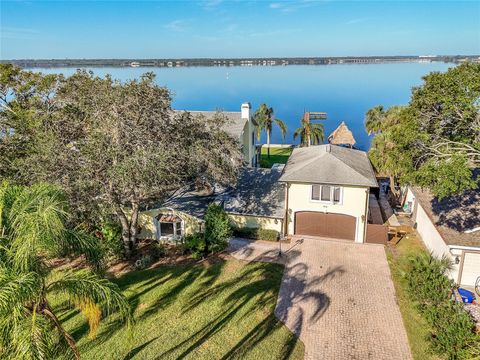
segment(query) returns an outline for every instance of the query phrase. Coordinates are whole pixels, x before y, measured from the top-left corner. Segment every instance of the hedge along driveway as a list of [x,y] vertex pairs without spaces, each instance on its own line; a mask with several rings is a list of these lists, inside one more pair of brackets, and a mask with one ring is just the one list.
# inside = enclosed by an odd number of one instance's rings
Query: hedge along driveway
[[117,322],[115,316],[109,317],[94,340],[87,340],[88,327],[85,319],[75,311],[67,310],[61,315],[66,327],[79,342],[79,348],[84,359],[200,359],[229,359],[233,358],[252,359],[304,359],[303,344],[273,315],[284,266],[268,263],[246,263],[234,259],[220,260],[216,263],[209,265],[166,267],[129,273],[116,281],[128,297],[133,308],[136,322],[131,334]]

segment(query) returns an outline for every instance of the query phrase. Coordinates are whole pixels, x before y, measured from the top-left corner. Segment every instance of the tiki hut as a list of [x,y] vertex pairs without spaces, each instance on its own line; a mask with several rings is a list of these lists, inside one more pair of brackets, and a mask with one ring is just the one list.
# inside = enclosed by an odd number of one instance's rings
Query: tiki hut
[[342,122],[328,137],[328,141],[330,144],[339,145],[343,145],[348,146],[352,148],[356,142],[351,131],[348,128],[344,122],[342,120]]

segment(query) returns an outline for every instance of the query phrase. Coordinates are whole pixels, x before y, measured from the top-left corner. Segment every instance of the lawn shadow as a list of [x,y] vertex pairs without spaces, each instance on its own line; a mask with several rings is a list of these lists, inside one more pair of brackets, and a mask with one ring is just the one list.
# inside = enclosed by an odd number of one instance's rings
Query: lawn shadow
[[141,345],[140,345],[129,351],[129,353],[122,359],[125,360],[130,360],[136,355],[158,338],[158,336],[154,338],[153,338],[146,342]]

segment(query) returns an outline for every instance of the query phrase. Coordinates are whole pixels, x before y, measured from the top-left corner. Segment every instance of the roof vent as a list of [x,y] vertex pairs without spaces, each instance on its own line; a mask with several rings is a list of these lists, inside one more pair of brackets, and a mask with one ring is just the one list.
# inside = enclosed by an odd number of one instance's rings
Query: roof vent
[[331,148],[330,144],[327,144],[325,147],[326,152],[330,153],[331,152]]

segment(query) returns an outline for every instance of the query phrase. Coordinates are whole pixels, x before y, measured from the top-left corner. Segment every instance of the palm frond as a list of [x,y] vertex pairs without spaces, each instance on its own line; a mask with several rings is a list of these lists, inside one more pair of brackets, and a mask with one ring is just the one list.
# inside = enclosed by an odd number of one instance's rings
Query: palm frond
[[60,293],[65,295],[73,303],[79,305],[88,301],[98,305],[106,315],[116,312],[129,326],[133,320],[129,303],[125,296],[121,292],[117,285],[106,279],[101,278],[95,274],[87,270],[80,270],[78,271],[70,271],[62,274],[62,278],[52,282],[47,287],[48,293]]
[[12,274],[4,269],[0,269],[0,313],[9,313],[13,307],[24,304],[38,297],[42,285],[41,280],[38,274],[31,272],[24,274]]
[[43,252],[50,253],[59,251],[59,244],[58,240],[64,236],[66,230],[65,225],[68,215],[66,211],[66,202],[63,193],[56,188],[46,184],[39,184],[31,187],[20,193],[12,205],[10,212],[9,219],[11,225],[10,234],[12,248],[15,252],[14,262],[17,269],[27,270],[38,265],[38,255]]
[[283,120],[277,118],[276,117],[275,122],[280,129],[283,138],[285,141],[285,137],[287,132],[287,126]]

